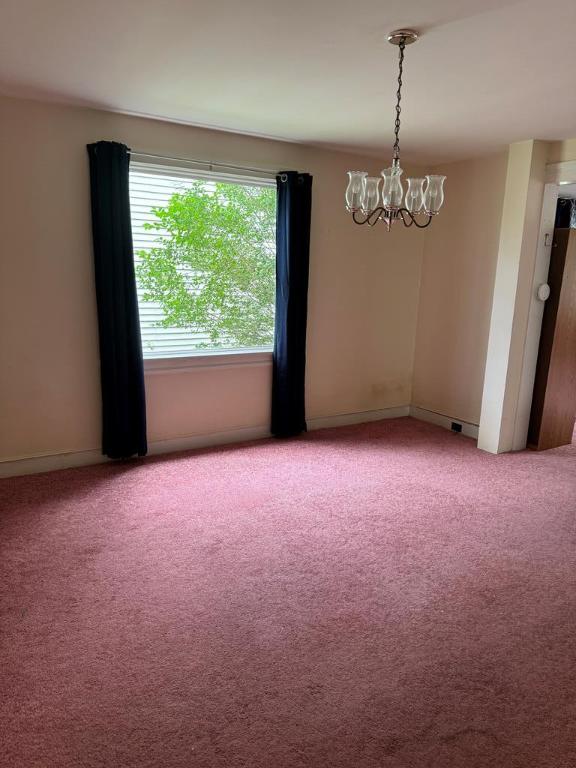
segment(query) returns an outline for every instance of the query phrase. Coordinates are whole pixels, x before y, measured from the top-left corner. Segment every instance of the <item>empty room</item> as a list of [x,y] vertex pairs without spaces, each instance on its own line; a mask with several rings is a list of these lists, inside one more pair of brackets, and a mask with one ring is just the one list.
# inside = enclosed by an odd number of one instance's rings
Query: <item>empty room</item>
[[5,768],[572,768],[576,761],[576,7],[574,0],[309,1],[0,0],[0,767]]

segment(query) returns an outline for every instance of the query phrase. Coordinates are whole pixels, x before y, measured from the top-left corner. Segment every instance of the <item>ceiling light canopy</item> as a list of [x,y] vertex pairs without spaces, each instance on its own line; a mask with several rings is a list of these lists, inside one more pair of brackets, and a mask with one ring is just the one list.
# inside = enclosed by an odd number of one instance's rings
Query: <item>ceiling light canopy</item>
[[[388,42],[399,47],[399,67],[398,82],[392,165],[381,172],[381,177],[370,177],[366,171],[348,171],[349,180],[346,192],[346,206],[356,224],[373,226],[379,221],[384,221],[388,230],[395,221],[401,220],[406,227],[414,225],[419,228],[427,227],[442,206],[444,199],[443,184],[446,177],[441,175],[428,175],[424,178],[408,178],[406,191],[401,178],[403,171],[400,165],[400,142],[399,144],[402,80],[405,48],[418,40],[418,33],[408,29],[400,29],[392,32],[388,37]],[[379,185],[383,181],[381,191]]]

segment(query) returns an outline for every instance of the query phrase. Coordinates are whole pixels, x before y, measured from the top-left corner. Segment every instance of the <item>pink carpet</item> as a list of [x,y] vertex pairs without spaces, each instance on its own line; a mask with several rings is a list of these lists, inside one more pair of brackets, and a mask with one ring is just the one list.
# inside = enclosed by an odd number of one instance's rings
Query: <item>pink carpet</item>
[[493,456],[477,451],[470,440],[408,418],[315,433],[287,443],[270,441],[119,465],[104,465],[0,482],[1,669],[0,674],[0,763],[7,768],[570,768],[576,764],[576,446],[540,453]]

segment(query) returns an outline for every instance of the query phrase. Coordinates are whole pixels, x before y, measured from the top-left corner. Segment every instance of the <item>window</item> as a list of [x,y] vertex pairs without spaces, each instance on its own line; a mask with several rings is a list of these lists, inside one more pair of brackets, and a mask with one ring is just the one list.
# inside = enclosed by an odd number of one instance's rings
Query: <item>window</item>
[[145,359],[183,357],[218,352],[267,351],[272,349],[274,328],[276,193],[274,180],[234,177],[223,174],[193,172],[185,169],[133,162],[130,169],[130,198],[136,274],[143,353]]

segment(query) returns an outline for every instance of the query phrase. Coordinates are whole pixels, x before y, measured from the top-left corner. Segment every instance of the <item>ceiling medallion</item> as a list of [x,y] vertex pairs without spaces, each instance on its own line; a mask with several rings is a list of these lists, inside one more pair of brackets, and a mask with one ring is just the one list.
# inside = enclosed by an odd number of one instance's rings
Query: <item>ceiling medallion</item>
[[[400,163],[400,147],[399,143],[402,81],[405,47],[417,41],[419,33],[408,29],[400,29],[392,32],[388,37],[388,42],[399,47],[399,67],[397,96],[392,165],[381,172],[381,177],[370,177],[366,171],[348,171],[349,180],[346,192],[346,210],[351,213],[355,224],[373,226],[379,221],[383,221],[389,231],[392,224],[400,219],[406,228],[414,225],[419,228],[425,228],[439,212],[444,200],[443,184],[446,177],[441,175],[428,175],[424,178],[407,178],[407,190],[404,190],[401,178],[403,172]],[[380,191],[380,183],[383,178],[383,185]]]

